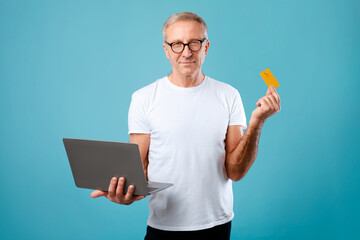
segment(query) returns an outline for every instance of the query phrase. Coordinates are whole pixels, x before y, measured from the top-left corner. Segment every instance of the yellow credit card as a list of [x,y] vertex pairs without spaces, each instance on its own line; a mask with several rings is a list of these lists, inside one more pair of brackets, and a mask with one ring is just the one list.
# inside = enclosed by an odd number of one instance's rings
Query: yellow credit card
[[265,82],[268,86],[269,88],[272,85],[276,88],[280,86],[280,85],[271,72],[268,68],[259,74],[261,75],[261,76]]

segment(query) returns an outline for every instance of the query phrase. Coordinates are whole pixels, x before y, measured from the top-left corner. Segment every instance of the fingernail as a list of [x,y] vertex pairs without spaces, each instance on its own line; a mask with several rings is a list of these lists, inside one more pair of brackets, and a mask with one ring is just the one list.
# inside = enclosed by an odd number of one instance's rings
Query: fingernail
[[120,178],[120,182],[124,182],[124,178]]
[[117,182],[115,181],[117,180],[115,176],[112,180],[113,182]]

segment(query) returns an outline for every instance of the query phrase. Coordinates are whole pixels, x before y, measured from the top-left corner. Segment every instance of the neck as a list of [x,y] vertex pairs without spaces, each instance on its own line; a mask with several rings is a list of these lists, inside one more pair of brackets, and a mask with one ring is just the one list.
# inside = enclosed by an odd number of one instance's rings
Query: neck
[[175,73],[177,72],[172,72],[168,77],[168,78],[170,81],[172,83],[177,86],[187,88],[193,87],[197,86],[201,84],[205,77],[203,73],[200,70],[199,72],[192,75],[182,75]]

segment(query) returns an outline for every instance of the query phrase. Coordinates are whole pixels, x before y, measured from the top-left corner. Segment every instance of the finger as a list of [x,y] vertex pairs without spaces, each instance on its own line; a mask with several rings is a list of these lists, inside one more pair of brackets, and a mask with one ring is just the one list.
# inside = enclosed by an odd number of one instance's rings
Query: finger
[[133,197],[133,193],[135,188],[133,185],[130,185],[128,188],[128,190],[125,196],[125,199],[123,199],[127,202],[131,202]]
[[276,100],[274,96],[272,95],[271,95],[267,97],[271,102],[271,108],[273,111],[277,111],[278,109],[278,105]]
[[256,104],[259,108],[261,105],[262,98],[260,98],[257,102]]
[[120,178],[119,179],[116,190],[116,195],[117,197],[122,199],[123,197],[124,199],[124,193],[123,193],[125,182],[125,178],[122,177]]
[[263,98],[260,98],[256,104],[258,107],[263,107],[265,103],[266,105],[266,102],[264,102],[264,98],[266,97],[261,97]]
[[96,190],[92,192],[91,195],[92,198],[98,198],[96,197],[106,196],[107,194],[107,192],[98,190]]
[[270,88],[272,92],[276,92],[276,90],[274,86],[272,85],[271,84]]
[[268,109],[272,109],[272,102],[267,96],[263,98],[263,100],[262,107],[266,108],[263,110],[268,111]]
[[115,196],[116,187],[117,183],[117,178],[115,177],[113,177],[110,182],[108,190],[108,196],[111,198]]
[[276,90],[274,86],[271,86],[272,88],[271,87],[272,91],[272,95],[276,98],[277,104],[280,104],[280,97]]

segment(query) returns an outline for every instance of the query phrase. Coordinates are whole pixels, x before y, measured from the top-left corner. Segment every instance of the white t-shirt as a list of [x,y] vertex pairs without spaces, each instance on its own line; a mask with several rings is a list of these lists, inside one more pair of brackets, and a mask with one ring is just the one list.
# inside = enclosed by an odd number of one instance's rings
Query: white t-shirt
[[215,80],[206,76],[202,83],[196,87],[188,88],[179,87],[171,83],[167,77],[162,78],[151,84],[133,93],[128,116],[129,133],[150,133],[148,176],[148,181],[167,182],[175,185],[150,196],[149,203],[150,214],[148,220],[148,225],[157,229],[179,231],[204,229],[225,223],[233,219],[233,201],[232,182],[227,176],[225,168],[225,139],[228,125],[241,125],[246,129],[246,118],[241,98],[237,90],[229,85]]

